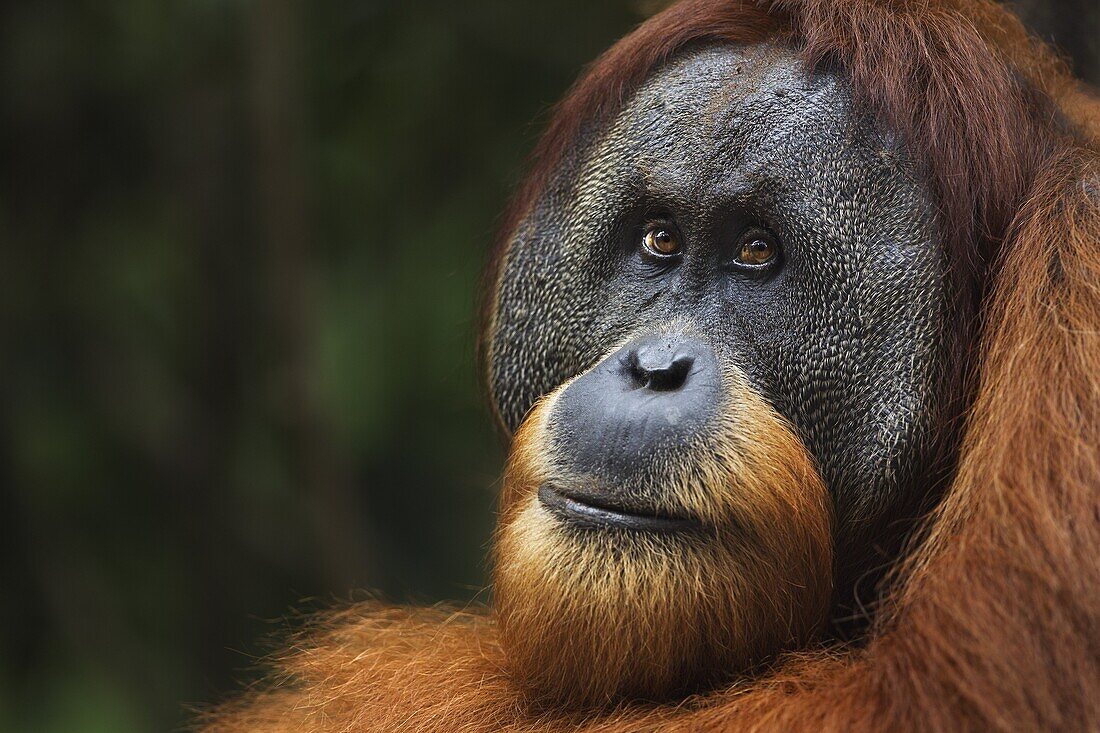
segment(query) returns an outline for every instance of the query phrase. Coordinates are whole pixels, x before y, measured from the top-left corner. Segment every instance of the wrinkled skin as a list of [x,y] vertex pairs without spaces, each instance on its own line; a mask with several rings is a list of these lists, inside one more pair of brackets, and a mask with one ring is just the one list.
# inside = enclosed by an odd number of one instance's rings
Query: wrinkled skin
[[[537,399],[595,364],[620,343],[673,327],[705,335],[721,363],[735,365],[759,394],[792,425],[817,463],[834,503],[837,582],[834,616],[845,616],[854,607],[853,586],[892,557],[918,509],[929,499],[932,465],[942,439],[937,430],[952,399],[947,372],[951,300],[930,194],[899,140],[865,118],[853,115],[850,91],[842,78],[824,70],[809,76],[791,49],[765,44],[749,48],[703,47],[684,53],[653,74],[607,127],[587,132],[517,230],[500,267],[496,301],[490,317],[487,354],[491,397],[504,428],[513,433]],[[781,262],[760,276],[729,266],[741,232],[754,225],[773,232],[782,249]],[[655,217],[673,224],[682,236],[683,256],[674,265],[654,264],[638,254],[643,225]]]

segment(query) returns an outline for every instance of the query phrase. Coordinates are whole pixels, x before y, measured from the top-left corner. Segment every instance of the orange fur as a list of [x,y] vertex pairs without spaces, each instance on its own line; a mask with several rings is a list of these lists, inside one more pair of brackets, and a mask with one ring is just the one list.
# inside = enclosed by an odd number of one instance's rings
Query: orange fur
[[787,424],[741,380],[732,387],[707,445],[683,447],[684,464],[667,468],[667,494],[675,503],[664,510],[701,518],[707,530],[696,536],[579,534],[565,529],[539,505],[535,491],[548,479],[561,486],[543,447],[546,416],[568,383],[539,404],[517,434],[505,478],[500,525],[495,551],[494,594],[510,674],[527,690],[571,707],[599,706],[621,698],[662,699],[727,680],[781,650],[805,645],[824,623],[832,587],[831,509],[828,494],[807,452]]
[[[749,40],[781,32],[802,44],[810,61],[829,57],[850,73],[860,101],[905,134],[944,202],[941,221],[949,250],[981,301],[982,348],[975,357],[977,394],[970,410],[956,477],[929,524],[926,540],[910,554],[864,648],[793,652],[757,677],[675,705],[625,705],[610,711],[587,713],[537,702],[515,677],[489,615],[359,607],[334,615],[279,662],[276,683],[206,719],[208,731],[580,731],[865,730],[1100,730],[1100,390],[1100,167],[1096,107],[1045,50],[1029,43],[1016,21],[997,5],[981,0],[813,0],[766,3],[770,16],[749,3],[695,0],[678,5],[647,23],[634,38],[657,44],[665,33],[682,41],[709,36]],[[563,106],[515,210],[522,212],[538,191],[538,179],[575,132],[574,121],[614,107],[608,88],[626,93],[674,42],[641,60],[630,38],[601,61]],[[721,23],[742,21],[740,36]]]

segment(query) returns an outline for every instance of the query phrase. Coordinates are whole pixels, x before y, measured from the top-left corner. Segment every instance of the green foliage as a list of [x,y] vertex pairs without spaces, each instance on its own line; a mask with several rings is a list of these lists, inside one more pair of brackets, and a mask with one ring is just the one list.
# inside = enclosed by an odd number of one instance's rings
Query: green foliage
[[587,62],[639,18],[632,3],[381,1],[75,1],[13,4],[0,11],[0,139],[6,176],[0,195],[0,364],[0,559],[0,730],[165,731],[185,723],[188,705],[217,701],[251,677],[254,658],[289,607],[321,607],[359,587],[397,601],[469,600],[482,588],[501,451],[481,402],[473,360],[475,286],[488,241],[545,111]]

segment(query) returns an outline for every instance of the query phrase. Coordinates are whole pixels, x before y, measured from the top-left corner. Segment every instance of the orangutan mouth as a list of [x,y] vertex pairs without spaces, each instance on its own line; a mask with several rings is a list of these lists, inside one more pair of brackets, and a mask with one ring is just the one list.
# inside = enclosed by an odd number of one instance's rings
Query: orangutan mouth
[[700,521],[690,517],[672,516],[658,511],[632,507],[628,508],[610,503],[606,498],[596,498],[572,492],[568,494],[548,484],[543,484],[538,490],[538,498],[541,504],[554,515],[575,526],[587,528],[618,528],[636,531],[663,533],[674,533],[700,529]]

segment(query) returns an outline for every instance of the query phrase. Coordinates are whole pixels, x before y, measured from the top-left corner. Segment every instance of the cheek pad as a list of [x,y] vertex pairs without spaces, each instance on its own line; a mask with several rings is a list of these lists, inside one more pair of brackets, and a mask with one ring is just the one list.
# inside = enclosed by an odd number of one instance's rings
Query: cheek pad
[[[503,424],[512,433],[539,398],[587,368],[616,343],[642,328],[683,319],[729,351],[810,448],[836,501],[840,523],[857,518],[869,528],[905,495],[925,455],[941,399],[936,381],[943,370],[944,291],[930,197],[895,142],[852,114],[846,84],[830,74],[807,77],[794,53],[770,46],[745,49],[717,47],[682,56],[648,80],[606,131],[580,143],[518,229],[501,267],[488,356],[490,392]],[[784,247],[783,275],[768,284],[744,281],[720,272],[706,250],[717,248],[734,207],[769,221]],[[631,248],[629,214],[655,205],[674,214],[685,235],[684,264],[675,276],[657,276],[639,267]]]

